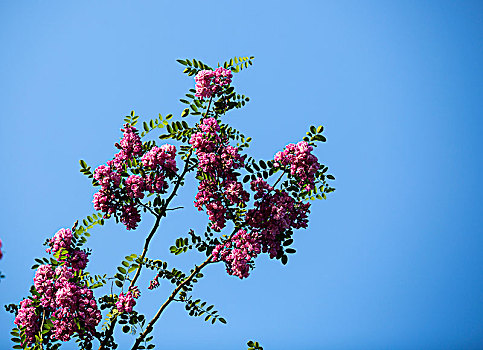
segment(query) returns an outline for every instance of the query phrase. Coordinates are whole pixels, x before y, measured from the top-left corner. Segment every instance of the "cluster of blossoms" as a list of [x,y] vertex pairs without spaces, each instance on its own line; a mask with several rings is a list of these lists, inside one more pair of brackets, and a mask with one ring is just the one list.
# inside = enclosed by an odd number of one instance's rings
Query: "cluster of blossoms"
[[51,253],[55,253],[59,251],[62,253],[61,257],[65,262],[67,266],[71,267],[74,271],[83,270],[86,266],[88,262],[88,256],[86,252],[78,249],[74,249],[71,245],[73,235],[71,229],[60,229],[49,242],[49,248],[46,249],[46,252]]
[[25,327],[26,342],[30,344],[34,341],[35,337],[39,330],[39,316],[37,315],[35,305],[33,307],[34,301],[28,298],[21,301],[19,310],[14,322],[16,324]]
[[285,232],[293,229],[306,228],[308,224],[308,216],[310,203],[306,203],[296,202],[287,192],[280,190],[275,190],[263,180],[259,178],[251,183],[251,189],[256,192],[255,199],[254,208],[249,210],[246,215],[246,222],[259,237],[263,252],[268,252],[271,258],[275,258],[281,250],[281,242],[282,236]]
[[[94,178],[102,188],[94,195],[94,208],[105,213],[106,217],[110,215],[117,215],[128,230],[136,228],[141,218],[139,208],[139,204],[136,200],[143,199],[146,191],[152,193],[165,193],[168,187],[167,178],[172,178],[178,170],[175,162],[176,150],[175,146],[166,144],[160,147],[156,146],[145,152],[136,128],[125,123],[123,130],[123,137],[116,147],[120,150],[113,160],[107,162],[107,165],[101,165],[94,171]],[[137,164],[140,168],[136,172],[142,175],[133,174],[123,178],[128,168],[128,162]]]
[[212,252],[212,261],[223,261],[225,262],[228,274],[237,276],[240,278],[248,277],[250,268],[253,266],[253,261],[261,251],[260,241],[257,234],[250,234],[245,230],[239,230],[232,238],[223,244],[217,245]]
[[196,151],[198,162],[198,175],[204,175],[208,178],[201,180],[198,189],[194,204],[201,211],[205,207],[211,223],[211,227],[216,231],[221,231],[225,226],[227,217],[227,206],[245,203],[249,200],[249,194],[243,188],[242,184],[238,182],[234,170],[244,167],[244,157],[238,153],[238,148],[228,145],[228,140],[219,136],[220,127],[216,119],[212,118],[204,118],[199,125],[199,132],[193,133],[189,142]]
[[305,186],[306,191],[314,188],[314,178],[317,171],[320,167],[317,157],[311,153],[313,147],[308,145],[307,141],[302,141],[296,144],[290,144],[286,146],[284,150],[277,153],[274,158],[274,166],[278,167],[282,166],[290,170],[290,174],[297,177],[299,181],[298,184],[301,187]]
[[3,256],[3,252],[1,250],[2,246],[2,242],[0,238],[0,258],[1,260]]
[[124,313],[128,313],[132,312],[133,307],[136,305],[136,301],[133,299],[137,299],[140,295],[140,292],[136,286],[135,286],[131,288],[130,288],[128,292],[126,294],[122,293],[118,296],[118,301],[116,302],[116,306],[117,310],[121,313],[126,312]]
[[310,203],[298,203],[284,191],[275,189],[260,178],[251,182],[251,190],[255,192],[255,199],[254,208],[249,210],[246,215],[246,223],[251,232],[244,230],[239,231],[223,244],[217,245],[212,252],[212,261],[225,261],[228,274],[237,276],[241,278],[248,277],[249,271],[253,266],[253,261],[260,252],[268,253],[271,258],[276,258],[282,251],[282,245],[285,232],[295,229],[307,227]]
[[209,98],[215,95],[220,92],[222,86],[227,86],[231,84],[232,74],[231,70],[220,67],[214,71],[210,70],[203,70],[199,71],[195,78],[196,86],[195,84],[196,93],[196,97],[205,98]]
[[42,306],[43,312],[42,318],[52,318],[52,333],[51,338],[67,342],[75,332],[89,339],[95,332],[95,328],[102,318],[92,291],[76,275],[76,271],[84,269],[88,261],[86,252],[72,248],[72,232],[68,229],[60,229],[50,241],[50,246],[46,251],[54,253],[61,251],[57,258],[60,264],[56,267],[46,264],[38,267],[34,278],[35,293],[33,299],[24,299],[20,304],[20,308],[14,323],[20,327],[24,327],[27,343],[33,343],[40,327],[40,310],[38,306]]

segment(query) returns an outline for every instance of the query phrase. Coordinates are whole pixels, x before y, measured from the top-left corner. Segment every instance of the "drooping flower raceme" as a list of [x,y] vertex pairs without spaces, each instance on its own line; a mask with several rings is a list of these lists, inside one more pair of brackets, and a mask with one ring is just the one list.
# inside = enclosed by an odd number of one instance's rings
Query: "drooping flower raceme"
[[72,238],[72,233],[70,229],[60,229],[54,236],[50,241],[50,247],[45,251],[50,252],[52,251],[54,253],[58,251],[62,248],[66,248],[70,247]]
[[14,321],[15,324],[20,327],[25,327],[26,343],[29,344],[33,343],[35,340],[35,336],[39,330],[39,317],[36,312],[36,308],[32,304],[34,303],[32,299],[25,299],[20,302],[20,307],[17,315]]
[[128,313],[132,312],[133,307],[136,305],[136,301],[134,299],[138,298],[140,295],[140,293],[137,287],[138,286],[135,286],[129,290],[126,294],[122,293],[118,296],[118,301],[116,302],[116,306],[117,310],[121,313],[125,312]]
[[271,258],[276,258],[281,248],[281,236],[285,231],[295,229],[306,228],[308,224],[308,216],[310,203],[296,202],[287,192],[280,190],[275,190],[263,180],[259,178],[251,182],[251,190],[256,191],[255,198],[254,208],[249,210],[246,215],[246,223],[253,231],[258,233],[263,252],[268,252]]
[[208,178],[200,181],[198,188],[198,192],[195,198],[195,206],[201,211],[205,207],[213,230],[220,231],[225,227],[227,218],[227,210],[230,205],[244,203],[249,200],[249,194],[243,188],[242,184],[238,180],[234,170],[244,167],[244,157],[239,154],[237,148],[229,145],[227,140],[221,138],[219,134],[220,126],[215,118],[204,118],[198,126],[199,132],[193,133],[190,140],[190,144],[195,148],[198,161],[198,176],[204,175]]
[[68,229],[60,229],[49,242],[49,248],[46,249],[46,253],[47,252],[55,253],[61,250],[63,254],[62,258],[66,263],[70,267],[72,267],[74,271],[82,270],[86,267],[88,260],[88,254],[84,251],[78,249],[74,249],[71,244],[73,236],[71,230],[67,228]]
[[71,229],[60,229],[49,242],[48,252],[57,254],[57,266],[46,264],[39,266],[36,271],[34,279],[35,295],[34,299],[26,299],[21,302],[19,312],[14,323],[25,329],[27,344],[33,343],[40,328],[40,314],[44,320],[51,318],[52,324],[52,339],[68,341],[75,332],[84,339],[91,339],[95,333],[95,329],[102,317],[91,289],[79,277],[76,272],[85,268],[88,260],[86,252],[73,247],[72,242],[73,235]]
[[251,234],[244,230],[240,230],[232,236],[232,238],[223,244],[217,245],[212,252],[212,259],[214,262],[219,261],[224,261],[225,263],[228,274],[237,276],[240,278],[244,278],[249,276],[250,267],[252,267],[253,261],[261,251],[261,247],[259,238],[257,234]]
[[[120,142],[114,145],[120,150],[115,156],[113,160],[107,162],[107,165],[101,165],[94,171],[94,178],[102,188],[94,195],[94,208],[104,213],[106,218],[113,214],[125,225],[128,230],[136,228],[141,219],[139,200],[145,198],[145,192],[162,194],[166,192],[168,185],[167,179],[172,179],[178,170],[176,164],[176,147],[172,145],[155,146],[149,149],[145,149],[142,143],[137,129],[126,123],[123,128],[123,137]],[[134,174],[128,174],[130,170]]]

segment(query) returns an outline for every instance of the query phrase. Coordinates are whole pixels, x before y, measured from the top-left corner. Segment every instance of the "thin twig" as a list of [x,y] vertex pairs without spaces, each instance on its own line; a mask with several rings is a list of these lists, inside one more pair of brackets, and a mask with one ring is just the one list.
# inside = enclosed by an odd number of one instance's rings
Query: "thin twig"
[[166,209],[166,211],[173,211],[176,210],[185,208],[182,206],[178,206],[180,207],[170,208]]
[[141,335],[137,338],[135,343],[132,348],[132,350],[138,349],[139,344],[143,341],[146,336],[152,331],[154,325],[168,305],[173,301],[180,290],[187,284],[206,266],[210,263],[212,257],[211,255],[200,265],[195,267],[195,268],[189,277],[188,277],[181,283],[175,288],[169,297],[161,306],[158,310],[156,314],[149,323],[145,331],[141,333]]

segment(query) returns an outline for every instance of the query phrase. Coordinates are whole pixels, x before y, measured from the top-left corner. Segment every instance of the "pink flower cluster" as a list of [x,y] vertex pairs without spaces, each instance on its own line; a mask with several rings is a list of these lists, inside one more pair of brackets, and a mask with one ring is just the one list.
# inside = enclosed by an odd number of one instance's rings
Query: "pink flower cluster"
[[306,228],[308,224],[308,216],[310,203],[304,203],[296,202],[287,192],[280,190],[275,190],[259,177],[257,180],[251,182],[251,190],[256,191],[255,198],[254,209],[247,210],[246,219],[246,223],[251,227],[253,231],[258,233],[263,252],[268,252],[271,258],[275,258],[281,249],[281,235],[288,230],[302,228]]
[[203,70],[199,71],[195,78],[196,97],[205,98],[209,98],[220,92],[222,86],[230,85],[232,77],[233,76],[231,70],[220,67],[214,71],[210,70]]
[[137,299],[140,295],[140,292],[136,286],[135,286],[129,290],[126,294],[122,293],[119,295],[118,300],[116,303],[116,307],[119,312],[121,313],[125,312],[128,313],[132,312],[133,307],[136,305],[136,301],[133,299]]
[[88,256],[83,250],[74,249],[71,245],[72,240],[73,236],[71,230],[62,228],[56,233],[49,243],[49,248],[46,249],[46,252],[51,253],[55,253],[63,248],[63,257],[65,260],[67,265],[75,271],[85,269],[88,261]]
[[[102,188],[94,195],[94,208],[105,213],[105,217],[112,215],[116,215],[128,230],[136,228],[141,218],[138,204],[135,200],[144,198],[146,191],[152,193],[165,193],[168,187],[167,178],[172,178],[178,170],[176,166],[176,147],[171,145],[163,145],[159,147],[153,147],[150,151],[145,152],[136,128],[125,123],[123,130],[123,138],[115,146],[121,150],[115,156],[113,160],[107,162],[107,165],[101,165],[94,171],[94,178]],[[140,172],[143,176],[132,174],[124,178],[122,174],[129,168],[128,160],[143,167]]]
[[201,211],[205,207],[211,223],[211,227],[218,232],[226,226],[227,205],[244,203],[249,200],[249,194],[243,188],[242,184],[238,182],[234,170],[244,167],[244,158],[238,152],[237,148],[228,145],[228,141],[220,137],[219,132],[220,128],[215,118],[204,118],[199,126],[199,132],[193,133],[190,140],[190,144],[195,148],[198,161],[198,175],[206,175],[207,179],[201,180],[198,189],[194,204]]
[[313,147],[308,145],[304,140],[296,144],[288,144],[283,151],[277,153],[274,158],[274,166],[278,167],[282,166],[290,170],[290,174],[298,178],[298,183],[300,187],[305,187],[306,190],[310,190],[314,188],[314,178],[317,171],[320,167],[317,157],[311,153]]
[[29,344],[33,343],[35,340],[35,336],[39,330],[39,318],[36,312],[36,307],[32,306],[33,300],[29,299],[25,299],[20,302],[20,308],[14,322],[17,326],[21,326],[25,327],[26,343]]
[[3,256],[3,252],[1,250],[2,246],[2,242],[0,238],[0,258],[1,260]]
[[[95,328],[102,318],[101,313],[98,309],[92,290],[87,287],[80,282],[73,279],[74,275],[73,270],[63,266],[58,266],[55,271],[56,278],[54,283],[55,295],[54,307],[52,307],[53,329],[53,338],[63,341],[68,341],[74,333],[81,333],[85,331],[91,335],[95,333]],[[78,324],[82,325],[81,329]]]
[[62,249],[67,253],[58,257],[58,261],[65,264],[60,265],[55,268],[51,265],[42,265],[38,267],[34,278],[34,286],[37,293],[33,299],[24,299],[20,304],[20,309],[14,323],[25,328],[26,339],[28,344],[34,342],[35,334],[39,332],[40,324],[39,316],[41,311],[35,306],[41,304],[44,313],[41,317],[52,318],[52,333],[51,338],[67,342],[75,332],[86,337],[91,337],[95,333],[95,329],[102,317],[91,289],[87,287],[83,281],[76,277],[76,271],[84,269],[87,263],[87,255],[84,251],[76,250],[71,246],[72,234],[69,229],[60,229],[50,241],[50,247],[48,251],[54,253]]
[[125,124],[123,129],[120,130],[123,131],[123,137],[119,143],[114,145],[121,151],[115,156],[114,162],[120,167],[129,159],[131,159],[134,157],[139,156],[143,153],[142,143],[136,128],[127,124]]
[[73,236],[71,230],[69,229],[63,229],[63,228],[58,231],[50,241],[50,247],[45,251],[48,252],[56,252],[63,248],[65,249],[69,247],[70,247]]
[[228,274],[243,278],[248,277],[250,270],[253,266],[254,259],[262,252],[269,254],[271,259],[277,257],[281,251],[285,232],[295,229],[307,227],[310,203],[298,203],[284,191],[276,190],[263,180],[259,178],[251,182],[251,190],[255,192],[255,197],[254,209],[249,209],[246,215],[246,224],[252,231],[240,230],[223,244],[217,245],[212,252],[212,261],[225,261]]
[[230,239],[224,244],[217,245],[212,252],[212,257],[213,261],[223,261],[225,262],[228,274],[237,276],[240,278],[244,278],[249,276],[249,270],[253,265],[253,261],[261,251],[261,245],[257,234],[250,234],[245,230],[240,230]]

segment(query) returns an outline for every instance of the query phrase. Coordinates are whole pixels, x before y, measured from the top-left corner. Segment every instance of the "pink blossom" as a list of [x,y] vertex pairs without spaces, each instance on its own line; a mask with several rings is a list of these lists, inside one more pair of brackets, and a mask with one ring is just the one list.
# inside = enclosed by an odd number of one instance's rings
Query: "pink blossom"
[[126,226],[127,230],[135,229],[140,221],[141,219],[140,213],[138,207],[132,204],[131,204],[122,207],[121,220],[121,222]]
[[288,144],[283,151],[277,153],[274,158],[274,167],[284,167],[291,172],[290,174],[297,177],[299,186],[307,190],[310,190],[314,188],[314,183],[315,175],[320,166],[317,157],[311,153],[313,147],[308,145],[304,140],[296,144]]
[[145,188],[145,184],[143,178],[137,175],[131,175],[126,179],[125,184],[125,189],[129,197],[133,198],[137,198],[141,199],[145,197],[143,192]]
[[112,187],[118,187],[120,183],[121,176],[116,170],[111,161],[110,165],[100,165],[94,172],[94,179],[98,181],[102,188],[106,189]]
[[74,250],[70,255],[68,259],[68,264],[74,271],[83,270],[85,269],[88,262],[89,261],[88,256],[84,251],[80,250]]
[[135,286],[136,289],[128,291],[126,294],[122,293],[119,295],[118,300],[116,303],[116,307],[120,313],[124,312],[128,313],[132,312],[133,307],[136,305],[136,301],[133,299],[139,297],[139,292],[136,287]]
[[119,165],[124,164],[126,160],[131,159],[136,156],[140,156],[143,150],[142,147],[142,143],[138,134],[138,130],[134,127],[126,123],[121,131],[123,131],[123,137],[120,142],[116,144],[116,147],[120,149],[120,151],[115,157],[114,162]]
[[[52,265],[41,265],[37,270],[34,279],[34,285],[36,290],[40,295],[40,303],[46,312],[52,319],[52,338],[63,341],[68,341],[74,333],[81,333],[85,336],[92,336],[95,332],[95,328],[102,318],[101,314],[97,307],[96,301],[91,290],[75,277],[74,269],[65,265],[58,266],[54,271]],[[34,342],[34,335],[38,333],[39,329],[39,318],[37,314],[35,300],[26,299],[21,302],[19,313],[14,321],[17,325],[25,327],[25,332],[29,343]],[[85,332],[79,328],[79,324],[84,326]]]
[[284,191],[280,190],[275,190],[260,178],[251,182],[251,189],[257,192],[255,195],[256,202],[254,204],[255,208],[247,211],[246,218],[246,223],[256,232],[258,232],[263,252],[268,252],[271,258],[275,258],[278,254],[281,248],[281,235],[286,231],[290,229],[306,228],[308,223],[308,216],[310,203],[305,203],[297,202]]
[[31,299],[25,299],[20,302],[20,307],[17,315],[14,321],[15,324],[20,327],[25,327],[26,341],[27,345],[32,344],[35,340],[35,336],[38,332],[40,327],[39,322],[39,318],[36,312],[36,307],[32,306],[33,302]]
[[62,228],[58,231],[50,241],[50,247],[45,251],[50,252],[52,251],[54,253],[63,248],[66,249],[70,247],[72,238],[73,236],[71,230],[67,228],[67,229]]
[[242,279],[248,277],[250,269],[253,267],[253,261],[261,251],[260,247],[261,247],[258,236],[255,232],[250,234],[245,230],[240,230],[234,235],[224,244],[217,245],[212,252],[212,261],[224,261],[225,263],[228,274],[237,276]]
[[209,70],[203,70],[199,71],[195,77],[196,86],[195,84],[196,93],[195,96],[202,98],[209,98],[220,92],[222,86],[226,86],[230,85],[233,75],[231,71],[222,67],[218,67],[215,71]]
[[214,72],[210,70],[200,70],[195,77],[196,86],[195,84],[196,94],[194,96],[202,98],[200,99],[206,98],[210,98],[216,91],[216,87],[212,86],[212,80],[215,76]]
[[154,147],[149,151],[143,155],[142,160],[143,166],[150,169],[155,170],[159,167],[159,170],[166,172],[170,175],[177,172],[178,170],[176,166],[175,155],[176,157],[176,147],[172,145],[166,144],[159,147]]
[[226,207],[227,203],[236,204],[249,201],[249,194],[243,190],[242,184],[236,181],[234,170],[244,166],[244,158],[238,153],[238,149],[229,145],[227,140],[222,140],[218,133],[220,129],[217,119],[209,117],[202,120],[199,126],[200,131],[191,135],[190,144],[195,148],[198,161],[198,175],[208,175],[208,179],[200,181],[194,204],[200,211],[205,208],[211,222],[211,227],[216,231],[220,231],[225,227],[228,211]]
[[37,292],[41,294],[40,301],[43,307],[55,306],[54,291],[54,286],[53,282],[54,272],[51,265],[40,265],[37,269],[34,279],[34,285]]
[[116,195],[112,191],[104,189],[100,189],[96,194],[95,192],[93,202],[95,209],[103,212],[107,214],[112,214],[116,212],[117,208]]

